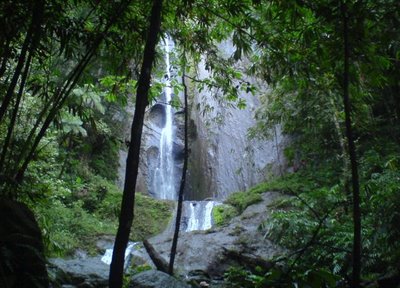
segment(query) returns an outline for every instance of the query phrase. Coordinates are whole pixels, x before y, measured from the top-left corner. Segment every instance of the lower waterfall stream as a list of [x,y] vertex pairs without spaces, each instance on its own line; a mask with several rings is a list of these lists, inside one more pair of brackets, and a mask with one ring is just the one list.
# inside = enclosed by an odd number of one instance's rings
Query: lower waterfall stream
[[184,214],[187,218],[187,222],[185,231],[188,232],[198,230],[206,230],[212,228],[212,211],[215,206],[220,205],[220,202],[212,201],[185,201],[183,207]]
[[[131,254],[133,250],[138,243],[139,242],[129,242],[127,247],[125,251],[124,260],[124,269],[125,269],[129,266],[129,262]],[[104,254],[101,259],[101,261],[108,265],[110,265],[112,261],[113,248],[106,249],[106,250]]]

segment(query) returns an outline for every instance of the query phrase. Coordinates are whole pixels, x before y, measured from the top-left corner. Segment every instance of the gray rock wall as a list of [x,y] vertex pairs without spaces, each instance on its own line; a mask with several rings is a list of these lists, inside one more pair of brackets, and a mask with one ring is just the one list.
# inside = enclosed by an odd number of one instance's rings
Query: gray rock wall
[[[276,138],[269,140],[248,139],[247,134],[249,129],[255,125],[254,113],[260,104],[259,95],[267,90],[266,84],[252,78],[244,79],[257,87],[259,92],[254,95],[243,91],[239,96],[245,100],[247,105],[245,109],[241,110],[220,99],[223,95],[214,89],[201,91],[196,90],[195,85],[189,81],[191,103],[189,135],[190,149],[188,171],[185,193],[185,200],[203,200],[209,198],[223,200],[231,193],[244,190],[264,180],[271,174],[277,174],[284,170],[285,163],[283,153],[286,139],[282,136],[278,126],[276,130]],[[155,105],[147,110],[141,150],[141,160],[138,178],[137,190],[154,196],[153,178],[159,152],[160,133],[165,121],[165,116],[161,105]],[[178,190],[182,171],[183,155],[183,115],[176,112],[174,121],[176,138],[174,144],[176,186]],[[121,164],[119,184],[122,188],[125,171],[126,152],[120,151]],[[223,56],[229,57],[234,50],[230,42],[220,44],[220,51]],[[203,63],[199,64],[197,75],[192,75],[199,79],[204,79],[210,76]],[[128,123],[132,121],[134,109],[130,108],[128,112]],[[249,64],[244,61],[238,64],[238,70]],[[211,107],[210,111],[204,113],[205,105]]]
[[[145,116],[142,138],[139,170],[136,188],[136,191],[155,196],[157,187],[154,187],[155,170],[159,165],[160,143],[161,131],[165,124],[165,107],[157,103],[147,109]],[[175,186],[179,188],[179,182],[181,178],[183,159],[183,124],[181,115],[175,115],[174,120],[175,134],[177,135],[174,141],[173,150],[175,162],[174,172]],[[122,149],[119,153],[119,168],[117,185],[122,189],[124,184],[127,153],[127,149]],[[131,124],[134,114],[134,108],[132,103],[127,108],[124,116],[125,128],[124,139],[130,141],[130,134]]]
[[[265,179],[269,173],[278,174],[284,165],[283,148],[286,140],[282,137],[278,126],[276,137],[270,140],[258,140],[247,137],[248,129],[255,125],[254,113],[260,104],[258,96],[243,92],[239,96],[245,100],[247,105],[245,109],[241,110],[225,102],[217,100],[223,96],[215,90],[204,90],[200,92],[195,89],[190,92],[194,94],[192,107],[200,106],[200,109],[191,109],[192,128],[195,132],[191,144],[189,179],[189,186],[187,190],[187,199],[201,200],[210,197],[220,200],[224,199],[232,192],[245,190]],[[204,79],[210,76],[203,62],[198,67],[197,78]],[[220,45],[220,51],[228,57],[233,51],[232,45],[228,42]],[[259,88],[259,93],[265,92],[266,88],[264,83],[257,82],[256,79],[249,78],[244,79]],[[203,113],[206,103],[213,109],[209,112]],[[245,65],[243,61],[238,67]]]

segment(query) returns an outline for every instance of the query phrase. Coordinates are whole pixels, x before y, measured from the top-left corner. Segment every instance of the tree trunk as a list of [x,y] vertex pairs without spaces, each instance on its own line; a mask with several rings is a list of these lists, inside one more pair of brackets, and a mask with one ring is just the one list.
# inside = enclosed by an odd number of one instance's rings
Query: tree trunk
[[58,112],[63,106],[73,88],[76,84],[99,46],[103,38],[99,38],[95,43],[91,50],[90,49],[74,70],[76,70],[67,81],[66,83],[54,98],[53,106],[50,111],[42,125],[41,129],[36,136],[23,163],[21,167],[17,168],[18,170],[15,175],[14,178],[17,183],[21,183],[23,179],[29,164],[32,160],[34,156],[38,146],[40,142],[45,135],[50,125],[53,121]]
[[29,53],[27,62],[24,69],[25,69],[22,76],[21,82],[15,103],[13,111],[11,117],[10,122],[8,125],[7,134],[3,145],[1,154],[0,159],[0,173],[2,172],[3,168],[6,158],[8,149],[11,142],[13,131],[16,124],[17,117],[20,104],[23,94],[24,88],[29,71],[30,65],[32,58],[32,53]]
[[184,87],[184,103],[185,107],[184,108],[185,113],[184,116],[184,161],[182,175],[179,192],[178,201],[177,213],[176,218],[175,229],[171,249],[170,261],[169,265],[168,274],[173,275],[174,260],[175,260],[177,245],[179,234],[182,212],[183,196],[186,179],[187,166],[188,160],[188,96],[187,87],[185,83],[185,71],[183,70],[182,78],[182,82]]
[[123,271],[125,250],[128,242],[133,219],[135,193],[135,189],[137,178],[141,140],[145,109],[148,104],[148,93],[150,86],[151,72],[155,57],[155,50],[160,29],[161,21],[162,0],[154,0],[151,12],[151,16],[143,58],[140,77],[139,76],[134,117],[131,130],[131,138],[128,153],[124,188],[119,221],[119,225],[115,241],[113,255],[110,269],[109,288],[121,288],[123,283]]
[[353,135],[351,117],[351,110],[349,94],[349,67],[350,53],[348,19],[347,5],[342,2],[343,30],[344,54],[344,64],[343,87],[343,96],[345,115],[346,135],[348,143],[352,177],[353,213],[354,230],[353,251],[353,258],[352,287],[355,288],[360,288],[361,260],[361,222],[360,199],[358,169],[355,144],[354,142]]
[[44,10],[44,1],[37,1],[33,9],[33,13],[31,23],[26,35],[15,70],[11,81],[8,88],[5,96],[1,104],[0,109],[0,122],[1,122],[13,97],[15,88],[17,84],[23,69],[28,51],[33,50],[35,45],[30,45],[32,40],[35,34],[40,32],[40,23],[42,22]]
[[0,66],[0,78],[2,78],[6,70],[8,61],[10,56],[10,52],[11,48],[10,47],[11,39],[7,39],[2,48],[0,51],[3,51],[0,56],[2,60]]
[[[121,2],[116,9],[115,13],[109,21],[104,29],[94,41],[92,45],[76,66],[70,73],[66,81],[58,89],[56,94],[50,102],[51,108],[42,125],[40,130],[33,141],[32,145],[29,148],[29,142],[25,142],[24,147],[27,152],[23,151],[16,164],[15,168],[16,170],[14,179],[17,183],[21,183],[24,177],[24,175],[29,164],[33,158],[37,148],[41,140],[45,135],[50,125],[53,121],[58,112],[63,106],[69,95],[72,90],[76,85],[87,66],[99,47],[107,33],[112,26],[121,16],[121,14],[125,12],[131,1],[132,0],[127,0]],[[34,135],[35,130],[39,127],[40,121],[37,121],[28,138],[31,141]],[[40,114],[38,118],[42,118],[47,111],[47,107],[45,107]],[[25,158],[20,168],[18,166],[25,156]]]
[[163,272],[168,273],[168,264],[160,255],[150,243],[148,240],[144,240],[143,243],[144,246],[149,256],[158,270]]

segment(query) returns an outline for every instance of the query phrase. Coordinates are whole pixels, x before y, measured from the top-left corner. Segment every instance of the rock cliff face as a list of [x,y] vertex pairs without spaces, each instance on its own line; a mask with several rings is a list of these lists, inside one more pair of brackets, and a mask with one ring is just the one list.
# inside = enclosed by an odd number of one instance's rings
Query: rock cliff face
[[[222,107],[214,102],[214,113],[218,113],[223,117],[221,123],[213,120],[213,115],[204,115],[199,111],[192,110],[192,117],[197,136],[191,144],[190,165],[187,195],[189,199],[199,200],[210,197],[220,200],[224,199],[231,193],[237,191],[243,191],[265,179],[268,172],[276,173],[283,164],[282,159],[283,140],[279,133],[277,138],[269,141],[252,140],[247,137],[247,132],[255,123],[253,116],[254,110],[258,105],[258,99],[250,95],[243,95],[248,107],[243,110],[227,107]],[[211,94],[201,95],[208,98],[209,103],[213,102]],[[195,101],[200,101],[198,97]],[[269,167],[273,170],[268,171]]]
[[[201,108],[191,110],[192,130],[190,161],[188,188],[186,192],[187,199],[201,200],[210,197],[220,200],[224,199],[232,192],[245,190],[265,179],[268,174],[277,174],[282,170],[285,164],[283,153],[285,139],[281,135],[278,126],[274,138],[270,140],[258,140],[247,137],[248,129],[255,125],[254,113],[260,104],[258,96],[266,90],[265,83],[258,82],[257,79],[247,77],[246,81],[257,87],[258,92],[253,95],[242,90],[239,97],[246,101],[246,108],[242,110],[225,102],[217,100],[223,96],[214,90],[204,90],[200,92],[194,89],[192,106]],[[233,52],[233,46],[227,42],[220,45],[220,53],[228,58]],[[210,76],[203,62],[198,67],[197,79],[204,79]],[[213,108],[209,112],[204,114],[205,104]],[[247,65],[244,61],[238,64],[238,70]]]
[[[264,83],[259,83],[255,78],[244,79],[259,89],[254,95],[244,91],[238,96],[246,101],[246,108],[241,110],[225,101],[218,101],[223,95],[214,90],[198,90],[188,81],[191,105],[190,110],[190,149],[187,182],[185,192],[185,200],[203,200],[209,198],[223,200],[231,193],[236,191],[245,190],[265,179],[268,174],[278,174],[285,166],[283,154],[284,140],[278,128],[275,139],[267,140],[248,139],[247,135],[248,129],[255,125],[254,114],[259,105],[259,94],[266,90]],[[153,185],[155,175],[154,171],[159,167],[160,143],[161,131],[165,124],[165,105],[157,104],[149,108],[146,117],[142,141],[140,169],[137,190],[155,196],[157,187]],[[174,140],[173,150],[175,187],[179,187],[183,160],[183,116],[179,111],[173,110]],[[199,64],[197,75],[192,75],[198,79],[204,79],[210,76],[203,63]],[[220,45],[220,52],[227,57],[233,53],[232,45],[228,42]],[[125,166],[126,153],[121,150],[121,167]],[[120,186],[122,187],[124,175],[124,169],[120,168]],[[127,122],[131,121],[133,113],[131,108],[128,118]],[[246,62],[238,63],[239,69],[246,66]],[[205,112],[205,105],[212,108]]]
[[[159,165],[161,131],[165,124],[165,106],[160,104],[156,104],[147,110],[143,129],[139,170],[136,190],[154,197],[157,195],[154,178],[156,176],[155,172]],[[183,162],[183,138],[178,136],[183,134],[178,131],[183,129],[182,125],[178,123],[181,116],[177,115],[174,119],[174,126],[178,137],[174,137],[173,147],[174,173],[175,187],[179,187],[179,182],[181,177]],[[127,155],[126,149],[121,149],[119,153],[119,169],[118,173],[119,177],[117,184],[122,190],[124,183],[125,171]],[[134,109],[133,105],[129,105],[124,116],[125,129],[124,139],[129,140],[130,138],[130,128],[134,113]],[[162,101],[163,95],[161,97],[160,103]],[[177,111],[173,110],[173,114]]]

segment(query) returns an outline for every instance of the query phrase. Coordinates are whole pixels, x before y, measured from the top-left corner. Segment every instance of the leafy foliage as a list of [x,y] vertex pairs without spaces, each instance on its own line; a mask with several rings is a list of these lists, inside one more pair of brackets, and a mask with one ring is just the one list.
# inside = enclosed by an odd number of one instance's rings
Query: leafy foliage
[[[69,191],[54,193],[51,200],[44,200],[34,206],[33,209],[38,218],[48,256],[65,256],[71,254],[77,249],[83,249],[93,254],[98,253],[95,242],[99,235],[115,235],[118,220],[122,195],[121,191],[101,177],[97,176],[92,178],[92,182],[84,185],[78,183],[76,189],[81,185],[81,190],[76,194]],[[146,239],[161,232],[167,225],[172,214],[172,204],[167,202],[153,199],[139,194],[137,198],[136,209],[138,215],[135,219],[131,236],[132,241],[138,241]],[[67,183],[59,183],[64,185]]]
[[[221,223],[260,200],[262,192],[270,190],[283,191],[288,196],[275,205],[271,221],[262,224],[269,227],[269,237],[289,249],[287,258],[279,262],[284,264],[269,271],[232,270],[227,276],[233,287],[292,286],[305,287],[332,286],[334,279],[345,279],[350,272],[352,231],[347,146],[344,136],[344,113],[341,100],[343,61],[342,40],[343,16],[338,2],[329,0],[306,1],[165,1],[162,30],[174,38],[184,58],[173,56],[174,65],[184,65],[192,84],[197,90],[210,92],[219,104],[244,108],[246,104],[240,93],[260,93],[247,79],[248,75],[256,76],[272,89],[262,89],[261,102],[256,114],[257,124],[249,133],[253,137],[270,137],[277,126],[292,139],[291,146],[284,150],[293,174],[258,185],[248,191],[232,194],[226,202],[233,206],[217,207],[214,212]],[[119,209],[120,193],[108,182],[116,179],[117,153],[121,143],[120,124],[112,116],[127,104],[135,89],[141,61],[150,7],[150,1],[72,1],[49,0],[37,1],[5,0],[0,5],[0,71],[0,195],[23,200],[32,206],[39,218],[50,255],[72,250],[85,235],[112,232],[115,216]],[[399,0],[347,1],[350,41],[350,71],[353,125],[359,157],[362,198],[364,278],[375,278],[397,268],[400,257],[399,236],[399,173],[400,65]],[[160,204],[138,195],[138,213],[154,220],[151,231],[146,230],[144,218],[135,224],[140,228],[133,237],[140,239],[158,230],[168,218],[168,203]],[[163,85],[154,81],[150,99],[155,101]],[[207,77],[198,80],[197,65],[201,62],[206,66]],[[205,113],[212,113],[214,108],[205,100],[197,105]],[[221,51],[221,46],[227,39],[233,43],[233,51]],[[181,106],[176,96],[170,104],[177,108]],[[249,69],[238,69],[240,61]]]
[[[269,191],[280,191],[286,196],[280,198],[268,208],[272,211],[270,219],[260,224],[268,230],[267,237],[288,250],[286,255],[271,260],[277,264],[270,271],[249,271],[244,267],[232,268],[225,277],[235,287],[264,287],[269,285],[275,287],[288,287],[292,286],[305,287],[320,287],[321,283],[326,283],[327,287],[337,287],[339,282],[346,287],[346,280],[351,272],[351,259],[353,235],[353,226],[350,212],[351,207],[345,182],[341,178],[341,173],[333,171],[335,160],[333,155],[325,158],[325,162],[309,163],[296,172],[257,185],[245,192],[239,192],[240,197],[233,194],[233,199],[252,198],[252,194],[256,195]],[[399,200],[397,196],[400,176],[399,171],[398,144],[388,142],[383,146],[373,140],[368,142],[367,148],[360,160],[362,182],[363,248],[363,278],[368,279],[376,279],[391,271],[396,271],[400,248],[395,240],[399,237],[398,222]]]
[[288,287],[311,288],[318,288],[323,287],[330,288],[337,287],[337,281],[340,280],[337,276],[326,270],[315,268],[317,269],[300,270],[292,269],[289,274],[286,267],[275,266],[265,273],[260,267],[253,273],[242,268],[238,267],[234,267],[230,268],[225,275],[228,284],[235,288],[243,288],[250,287],[254,288],[269,287],[274,287],[281,288]]

